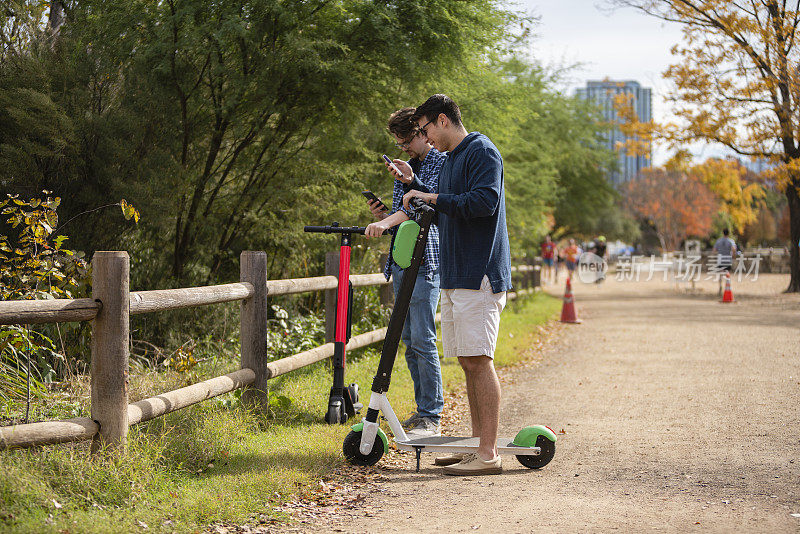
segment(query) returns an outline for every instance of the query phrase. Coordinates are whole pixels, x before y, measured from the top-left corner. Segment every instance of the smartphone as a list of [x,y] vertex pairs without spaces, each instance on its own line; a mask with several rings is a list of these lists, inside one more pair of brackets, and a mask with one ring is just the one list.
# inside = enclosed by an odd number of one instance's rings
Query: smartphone
[[390,167],[391,168],[400,175],[401,178],[404,178],[404,175],[388,156],[385,154],[382,155],[383,158]]
[[362,195],[369,200],[376,201],[378,202],[378,207],[384,211],[388,211],[388,207],[370,190],[362,190]]

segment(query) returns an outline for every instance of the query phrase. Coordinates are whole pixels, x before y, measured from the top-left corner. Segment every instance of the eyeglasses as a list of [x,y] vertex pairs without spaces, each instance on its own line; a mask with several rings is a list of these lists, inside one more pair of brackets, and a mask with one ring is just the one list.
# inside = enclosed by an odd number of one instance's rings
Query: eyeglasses
[[417,131],[409,138],[409,139],[403,142],[399,143],[396,142],[395,145],[398,148],[403,149],[407,149],[413,141],[416,136],[421,132]]
[[419,126],[419,131],[424,135],[427,137],[427,133],[426,129],[430,124],[434,122],[433,120],[429,120],[426,124],[420,127]]

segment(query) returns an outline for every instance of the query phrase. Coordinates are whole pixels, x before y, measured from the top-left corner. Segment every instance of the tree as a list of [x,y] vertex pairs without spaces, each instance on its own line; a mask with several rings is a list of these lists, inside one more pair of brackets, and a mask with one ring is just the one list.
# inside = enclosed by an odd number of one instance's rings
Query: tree
[[664,133],[675,142],[703,141],[721,143],[741,155],[757,158],[768,158],[777,164],[772,174],[788,199],[791,236],[791,280],[786,292],[800,291],[800,124],[800,54],[797,31],[800,20],[798,5],[789,8],[784,0],[750,0],[744,3],[721,0],[611,0],[614,4],[634,7],[654,16],[683,25],[684,42],[672,49],[681,60],[664,73],[675,85],[671,98],[675,104],[675,113],[684,122]]
[[478,130],[488,135],[503,154],[510,239],[514,254],[539,254],[539,245],[544,234],[603,234],[613,237],[632,237],[632,223],[617,204],[619,196],[606,179],[606,172],[614,163],[614,154],[605,148],[600,135],[604,127],[599,115],[590,102],[560,93],[557,89],[561,85],[563,73],[548,71],[526,56],[512,49],[511,53],[488,64],[489,69],[479,64],[463,71],[463,76],[456,80],[451,93],[461,107],[469,130]]
[[[645,122],[639,121],[639,116],[634,106],[634,94],[627,92],[623,92],[613,95],[612,106],[616,115],[616,120],[609,126],[618,128],[625,137],[625,142],[617,142],[616,150],[628,156],[645,156],[649,158],[652,152],[652,145],[656,123],[652,120]],[[624,86],[624,82],[617,83]]]
[[[42,187],[62,193],[67,215],[101,204],[108,195],[136,198],[145,219],[144,235],[121,237],[123,230],[91,220],[81,238],[86,249],[141,243],[170,257],[168,269],[173,282],[210,281],[235,265],[236,251],[249,246],[301,250],[278,234],[284,225],[297,223],[299,213],[353,212],[352,205],[341,203],[342,191],[358,189],[368,157],[371,163],[369,174],[381,172],[371,155],[386,146],[383,119],[398,102],[417,102],[421,87],[452,75],[465,65],[481,63],[505,38],[504,30],[517,17],[489,0],[453,3],[442,0],[404,0],[388,3],[371,0],[302,2],[181,0],[113,2],[86,0],[68,3],[66,22],[57,12],[63,3],[29,2],[37,7],[24,17],[26,31],[19,30],[20,14],[15,11],[0,20],[0,46],[26,56],[20,65],[0,64],[0,95],[9,86],[7,113],[0,122],[14,127],[0,132],[0,143],[17,168],[0,166],[0,184],[8,191]],[[58,46],[33,47],[33,43],[43,35],[58,35]],[[56,9],[46,25],[48,4]],[[38,152],[23,160],[17,154],[31,154],[30,145]],[[70,169],[53,169],[65,161]],[[45,121],[48,112],[58,121]],[[369,145],[380,137],[379,147]]]
[[[619,155],[636,156],[650,156],[653,131],[652,121],[646,123],[640,122],[633,104],[633,95],[629,93],[620,93],[613,96],[614,120],[605,121],[600,110],[590,101],[578,99],[573,107],[576,116],[582,117],[582,123],[586,126],[578,136],[571,136],[577,143],[557,152],[568,157],[562,160],[561,176],[564,189],[557,205],[556,217],[563,234],[579,234],[590,235],[603,234],[612,238],[633,241],[640,235],[638,225],[620,205],[621,196],[609,183],[607,177],[618,164]],[[610,151],[600,144],[601,137],[608,135],[609,130],[618,130],[626,136],[626,142],[620,142]]]
[[690,174],[696,177],[714,193],[720,203],[720,209],[716,216],[722,226],[736,231],[740,233],[744,231],[746,225],[752,223],[757,219],[762,200],[765,196],[765,190],[758,181],[757,176],[752,173],[735,158],[724,159],[710,158],[701,163],[693,164],[691,155],[686,149],[680,149],[665,164],[665,169]]
[[690,237],[704,237],[710,232],[713,216],[718,208],[718,204],[712,192],[697,177],[677,171],[670,171],[663,169],[650,169],[643,172],[640,179],[629,182],[623,186],[626,203],[635,215],[652,225],[656,231],[664,251],[676,250],[682,241]]
[[745,227],[758,219],[759,207],[759,201],[764,198],[765,192],[761,185],[753,182],[747,183],[746,178],[748,171],[737,159],[722,159],[710,158],[703,163],[693,166],[689,172],[700,179],[720,200],[720,212],[726,222],[740,233],[744,231]]
[[41,39],[44,34],[45,28],[42,23],[49,8],[49,3],[45,0],[16,1],[12,0],[0,6],[0,60],[6,61],[15,56],[19,55],[33,43]]
[[747,225],[741,235],[743,241],[747,243],[753,243],[761,245],[773,243],[777,237],[777,222],[774,214],[763,202],[756,219],[753,223]]
[[127,249],[132,255],[132,286],[155,288],[230,279],[238,274],[238,252],[250,248],[268,251],[271,278],[317,273],[330,239],[303,235],[302,226],[337,220],[362,224],[370,220],[358,191],[369,188],[385,196],[392,184],[380,162],[380,153],[398,155],[385,128],[386,116],[398,107],[418,103],[434,92],[450,93],[461,106],[469,129],[489,134],[505,158],[510,232],[515,255],[535,251],[540,237],[555,225],[567,232],[614,234],[601,228],[621,227],[614,194],[602,175],[614,158],[600,145],[598,119],[586,103],[559,93],[560,80],[522,52],[530,21],[493,0],[454,2],[447,0],[322,0],[315,2],[207,0],[28,2],[29,12],[15,11],[0,23],[0,50],[14,61],[0,61],[0,192],[32,194],[41,189],[56,191],[63,199],[60,210],[65,219],[125,196],[142,212],[142,223],[133,229],[119,217],[92,211],[72,224],[72,246],[90,253],[98,249]]
[[[481,131],[490,137],[503,155],[509,233],[514,254],[538,254],[541,238],[553,229],[553,224],[582,228],[581,223],[596,219],[597,212],[612,196],[599,170],[608,158],[596,137],[599,126],[580,100],[563,96],[555,90],[557,83],[553,74],[521,56],[514,55],[491,62],[487,68],[476,65],[454,81],[451,94],[460,105],[468,129]],[[580,216],[555,218],[559,208],[568,199],[571,206]]]
[[558,140],[552,151],[558,173],[559,194],[555,207],[556,223],[564,234],[604,234],[612,238],[631,238],[618,204],[619,196],[607,179],[610,170],[616,163],[616,155],[605,147],[602,137],[603,130],[609,126],[603,124],[601,117],[591,102],[576,97],[570,100],[565,99],[557,113],[550,114],[544,128],[559,135]]

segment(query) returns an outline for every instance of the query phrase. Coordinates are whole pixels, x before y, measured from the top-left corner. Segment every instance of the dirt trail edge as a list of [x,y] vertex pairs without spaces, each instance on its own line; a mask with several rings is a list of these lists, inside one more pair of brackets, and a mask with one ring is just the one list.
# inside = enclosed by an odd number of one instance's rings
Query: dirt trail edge
[[541,471],[527,470],[512,457],[504,457],[504,475],[461,478],[445,477],[432,465],[433,455],[424,455],[422,472],[414,473],[411,454],[402,455],[406,465],[389,467],[365,496],[361,509],[344,517],[320,518],[303,526],[317,532],[600,532],[612,531],[800,532],[800,496],[800,296],[779,294],[789,280],[784,276],[770,275],[735,285],[737,305],[719,304],[714,283],[701,284],[699,291],[687,295],[666,282],[618,282],[612,279],[599,286],[575,285],[575,298],[583,324],[565,326],[537,365],[517,367],[504,382],[500,435],[513,436],[519,428],[532,424],[547,424],[560,433],[554,460]]

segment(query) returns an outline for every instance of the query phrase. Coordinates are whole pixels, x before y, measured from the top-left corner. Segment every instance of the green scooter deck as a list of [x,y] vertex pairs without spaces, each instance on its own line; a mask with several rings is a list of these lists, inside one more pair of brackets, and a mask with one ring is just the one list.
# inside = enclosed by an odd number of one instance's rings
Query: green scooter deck
[[[449,452],[454,452],[467,453],[477,451],[479,444],[479,437],[465,437],[435,436],[396,442],[398,449],[407,451],[434,452],[438,453]],[[498,438],[497,443],[498,454],[517,455],[540,455],[541,451],[540,447],[527,447],[515,445],[512,438]]]

